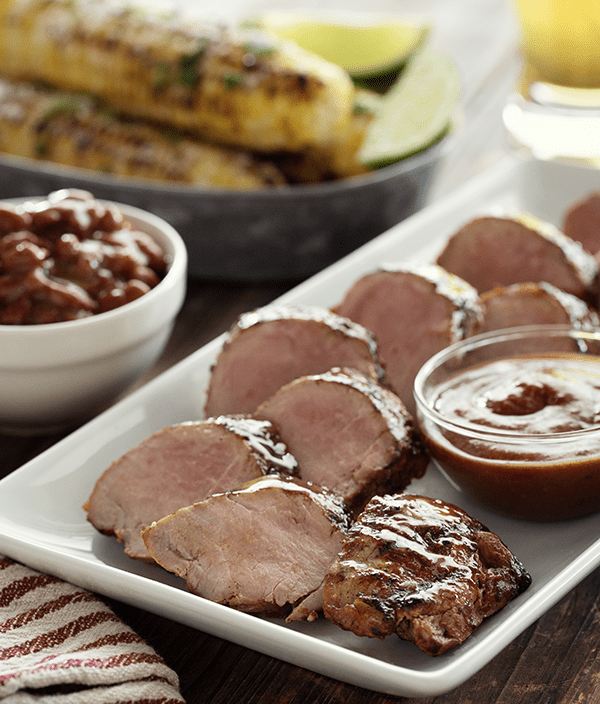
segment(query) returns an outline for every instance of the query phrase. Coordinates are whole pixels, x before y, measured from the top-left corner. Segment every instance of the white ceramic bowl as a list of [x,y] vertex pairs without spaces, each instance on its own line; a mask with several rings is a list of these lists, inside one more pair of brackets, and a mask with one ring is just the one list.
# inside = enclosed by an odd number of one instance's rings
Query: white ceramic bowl
[[136,300],[107,312],[73,321],[34,325],[0,325],[0,430],[11,433],[34,433],[51,432],[83,422],[104,409],[132,384],[157,360],[169,339],[176,316],[184,300],[187,277],[187,251],[183,241],[175,229],[157,216],[134,207],[114,203],[134,227],[152,236],[164,249],[170,260],[167,273],[157,286]]

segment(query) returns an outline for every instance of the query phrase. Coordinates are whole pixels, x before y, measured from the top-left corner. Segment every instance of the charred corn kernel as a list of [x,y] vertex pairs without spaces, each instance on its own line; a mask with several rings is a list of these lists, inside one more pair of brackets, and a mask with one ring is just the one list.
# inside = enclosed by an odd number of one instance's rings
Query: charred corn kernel
[[119,119],[98,105],[92,98],[45,89],[28,84],[0,80],[0,150],[17,156],[42,159],[65,165],[90,169],[120,176],[185,183],[209,187],[248,190],[283,185],[286,181],[274,164],[239,150],[202,143],[144,123]]
[[89,92],[100,97],[123,114],[169,124],[207,139],[258,151],[297,151],[327,143],[335,132],[347,125],[352,115],[354,88],[349,75],[342,69],[290,43],[281,42],[265,34],[204,26],[174,15],[164,16],[123,6],[118,9],[106,0],[0,0],[0,64],[3,75],[14,79],[41,80],[61,89]]

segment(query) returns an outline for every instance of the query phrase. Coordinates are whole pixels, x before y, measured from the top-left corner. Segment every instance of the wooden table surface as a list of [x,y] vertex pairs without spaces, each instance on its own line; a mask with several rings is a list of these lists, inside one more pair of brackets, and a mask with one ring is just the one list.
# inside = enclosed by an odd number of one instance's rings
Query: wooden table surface
[[[600,702],[600,658],[596,658],[600,642],[600,571],[596,570],[466,683],[443,696],[417,700],[439,704],[515,704],[575,704]],[[118,602],[108,601],[117,614],[151,644],[180,677],[181,691],[188,704],[270,704],[378,704],[417,701],[379,694],[333,680]],[[414,3],[398,1],[368,4],[376,9],[430,8],[439,14],[434,40],[454,55],[465,76],[465,128],[462,138],[441,171],[432,191],[432,200],[441,197],[465,179],[473,177],[496,160],[505,150],[500,114],[504,99],[512,84],[517,66],[514,29],[505,0],[451,0]],[[292,281],[250,285],[190,280],[187,297],[170,341],[160,360],[140,383],[145,382],[226,330],[240,313],[269,302],[292,286]],[[57,441],[61,436],[24,437],[0,436],[0,476],[6,475]],[[334,2],[315,5],[336,6]]]

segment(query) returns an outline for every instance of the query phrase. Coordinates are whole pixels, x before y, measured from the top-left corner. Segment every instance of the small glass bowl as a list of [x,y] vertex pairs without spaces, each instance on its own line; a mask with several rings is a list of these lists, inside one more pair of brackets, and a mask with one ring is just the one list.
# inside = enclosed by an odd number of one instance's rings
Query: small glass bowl
[[470,337],[443,350],[425,363],[416,377],[414,391],[417,408],[417,419],[430,455],[447,478],[464,493],[492,510],[517,518],[544,521],[573,519],[600,510],[600,331],[573,330],[568,326],[525,326]]

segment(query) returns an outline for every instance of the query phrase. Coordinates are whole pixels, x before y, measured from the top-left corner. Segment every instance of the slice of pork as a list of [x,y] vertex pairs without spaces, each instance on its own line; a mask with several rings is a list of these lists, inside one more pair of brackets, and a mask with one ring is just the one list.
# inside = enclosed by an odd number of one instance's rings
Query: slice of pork
[[377,354],[377,348],[372,333],[358,325],[333,313],[325,308],[273,305],[242,315],[231,329],[211,372],[205,410],[207,416],[212,415],[254,412],[258,405],[286,383],[303,375],[321,373],[335,366],[345,366],[357,369],[375,378],[381,378],[383,373]]
[[354,370],[337,368],[323,374],[302,377],[284,386],[258,407],[254,417],[271,421],[290,451],[298,461],[300,478],[328,488],[342,497],[354,514],[361,510],[369,499],[376,494],[401,491],[415,478],[423,476],[428,464],[428,458],[417,436],[413,419],[398,396],[370,378]]
[[410,640],[430,656],[438,655],[464,641],[483,620],[501,609],[530,585],[531,577],[520,562],[494,533],[456,506],[437,499],[406,494],[393,496],[374,497],[349,531],[342,550],[326,576],[324,588],[324,614],[333,623],[360,636],[382,638],[395,633],[402,639]]
[[517,218],[483,217],[470,221],[451,237],[437,259],[437,263],[467,281],[482,293],[500,286],[506,286],[516,283],[545,281],[566,292],[581,298],[594,308],[598,308],[598,267],[593,256],[584,250],[581,245],[550,225],[527,215],[522,220]]
[[212,496],[204,501],[182,509],[154,523],[142,533],[151,556],[167,570],[185,579],[189,591],[207,599],[250,613],[285,615],[296,605],[307,599],[311,610],[302,615],[312,620],[322,606],[321,591],[324,577],[340,549],[349,525],[348,515],[342,502],[332,494],[294,478],[263,477],[240,489]]
[[529,325],[542,325],[565,324],[577,329],[592,329],[600,327],[600,319],[596,311],[592,309],[581,299],[565,292],[546,282],[538,283],[519,283],[504,287],[498,287],[481,295],[483,314],[482,322],[475,331],[476,333]]
[[415,413],[413,390],[415,376],[424,362],[441,349],[469,335],[481,314],[477,291],[470,285],[436,265],[387,265],[379,270],[362,277],[349,289],[336,311],[374,332],[381,360],[386,370],[386,378],[394,392],[400,397],[411,414]]
[[154,521],[216,493],[233,489],[250,480],[274,472],[288,474],[297,472],[297,463],[285,447],[270,423],[248,418],[222,416],[202,421],[181,423],[158,431],[114,462],[98,479],[85,506],[88,520],[102,533],[115,535],[124,545],[125,553],[134,558],[151,561],[140,532]]
[[563,225],[563,231],[567,236],[581,244],[585,250],[591,254],[596,255],[600,254],[600,191],[589,195],[573,204],[564,216]]

